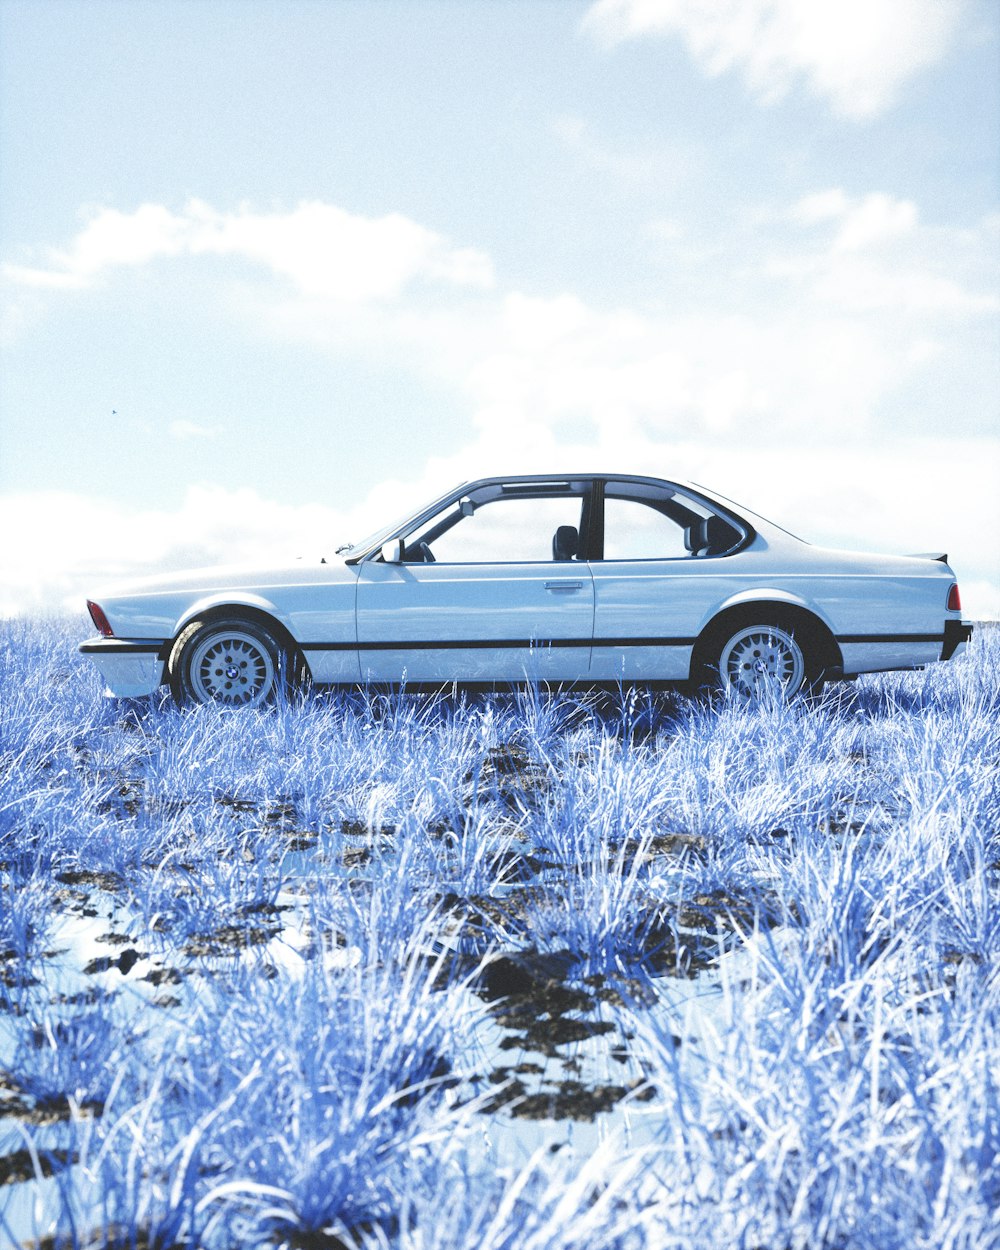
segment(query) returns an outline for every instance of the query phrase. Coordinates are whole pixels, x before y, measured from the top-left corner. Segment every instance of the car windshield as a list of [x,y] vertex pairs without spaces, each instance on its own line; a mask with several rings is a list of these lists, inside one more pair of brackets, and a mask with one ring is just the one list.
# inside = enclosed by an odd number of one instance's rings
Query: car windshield
[[379,549],[383,543],[427,514],[436,510],[443,504],[457,494],[460,488],[455,488],[442,495],[432,503],[418,509],[403,514],[390,524],[377,529],[358,542],[345,544],[338,548],[337,552],[352,560],[360,559],[370,552]]

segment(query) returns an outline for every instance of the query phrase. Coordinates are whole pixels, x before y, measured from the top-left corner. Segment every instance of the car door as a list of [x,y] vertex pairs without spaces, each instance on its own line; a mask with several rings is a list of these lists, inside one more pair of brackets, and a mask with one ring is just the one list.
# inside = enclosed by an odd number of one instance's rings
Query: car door
[[[608,481],[605,485],[602,518],[592,570],[595,590],[595,627],[591,674],[595,680],[683,680],[688,678],[692,651],[704,619],[732,588],[735,556],[722,556],[729,526],[732,546],[736,546],[744,535],[720,518],[711,523],[712,510],[700,500],[667,484]],[[704,538],[707,525],[711,524],[713,541],[722,535],[717,556]]]
[[360,566],[357,597],[357,633],[363,679],[393,681],[486,681],[575,680],[588,675],[594,615],[593,577],[586,562],[553,547],[557,534],[573,531],[578,538],[585,487],[565,483],[515,488],[492,482],[474,497],[423,524],[419,533],[404,535],[403,560],[394,563],[375,555]]

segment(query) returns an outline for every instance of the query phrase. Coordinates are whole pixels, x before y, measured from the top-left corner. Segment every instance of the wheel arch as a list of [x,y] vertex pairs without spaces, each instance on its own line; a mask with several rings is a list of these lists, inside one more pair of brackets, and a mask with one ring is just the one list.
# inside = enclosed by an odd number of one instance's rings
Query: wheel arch
[[293,668],[311,679],[311,674],[306,658],[297,641],[272,604],[262,598],[235,600],[229,599],[221,601],[215,598],[193,605],[177,623],[170,646],[171,650],[184,630],[195,620],[205,622],[234,617],[243,617],[270,630],[291,658]]
[[820,672],[843,668],[842,653],[831,628],[819,615],[793,596],[778,591],[763,598],[740,595],[719,610],[703,627],[692,650],[691,677],[696,678],[712,660],[715,651],[731,633],[745,626],[757,624],[767,624],[786,627],[799,638]]

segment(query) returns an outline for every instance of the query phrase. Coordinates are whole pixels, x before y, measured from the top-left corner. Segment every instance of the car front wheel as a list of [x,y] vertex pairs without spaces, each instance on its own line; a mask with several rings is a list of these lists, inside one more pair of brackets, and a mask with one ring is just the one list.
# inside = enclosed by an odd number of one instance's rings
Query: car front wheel
[[741,627],[727,637],[719,648],[715,670],[717,688],[749,703],[777,696],[788,698],[815,682],[815,676],[811,671],[806,653],[794,634],[787,628],[772,624],[754,624]]
[[284,680],[288,667],[286,651],[276,637],[260,623],[240,617],[191,622],[179,635],[171,653],[169,667],[172,690],[177,701],[245,708],[260,707],[272,699]]

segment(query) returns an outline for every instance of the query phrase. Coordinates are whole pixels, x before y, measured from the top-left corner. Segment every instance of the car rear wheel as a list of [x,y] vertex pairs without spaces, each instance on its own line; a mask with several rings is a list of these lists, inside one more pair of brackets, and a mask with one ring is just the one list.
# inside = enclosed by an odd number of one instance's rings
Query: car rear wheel
[[178,637],[170,656],[169,667],[172,690],[177,701],[245,708],[259,707],[271,701],[284,682],[288,669],[288,655],[275,635],[258,622],[240,617],[191,622]]
[[805,688],[815,686],[817,679],[805,650],[791,630],[775,624],[757,623],[742,626],[724,638],[718,650],[712,682],[721,692],[746,702],[758,702],[776,697],[789,698]]

